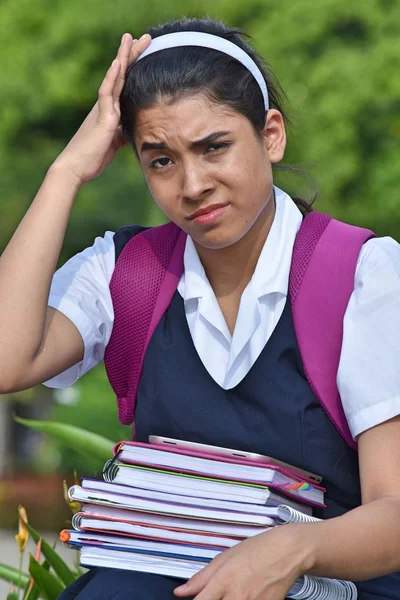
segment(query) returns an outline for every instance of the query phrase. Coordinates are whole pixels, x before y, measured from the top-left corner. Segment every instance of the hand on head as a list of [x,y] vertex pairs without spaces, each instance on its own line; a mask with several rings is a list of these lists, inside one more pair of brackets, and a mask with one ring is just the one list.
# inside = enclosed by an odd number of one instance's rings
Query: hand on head
[[151,38],[147,33],[137,40],[132,38],[131,34],[125,33],[122,37],[118,51],[101,84],[98,94],[98,100],[76,134],[56,160],[55,164],[68,171],[77,182],[78,186],[100,175],[113,159],[116,152],[119,148],[126,144],[120,126],[120,97],[125,81],[126,72],[128,68],[150,44]]

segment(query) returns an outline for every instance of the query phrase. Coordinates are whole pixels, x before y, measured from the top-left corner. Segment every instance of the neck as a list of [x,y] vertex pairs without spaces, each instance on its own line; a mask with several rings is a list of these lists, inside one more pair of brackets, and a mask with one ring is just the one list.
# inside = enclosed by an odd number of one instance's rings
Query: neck
[[275,213],[275,206],[273,201],[268,203],[263,212],[248,232],[236,243],[228,247],[216,250],[203,247],[195,243],[196,248],[209,281],[217,298],[236,295],[240,296],[249,282],[254,272],[259,257],[271,227]]

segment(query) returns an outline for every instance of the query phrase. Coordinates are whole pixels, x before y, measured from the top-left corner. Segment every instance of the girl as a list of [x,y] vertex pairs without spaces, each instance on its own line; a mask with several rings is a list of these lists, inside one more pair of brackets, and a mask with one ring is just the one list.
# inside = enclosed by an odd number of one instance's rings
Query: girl
[[155,332],[147,351],[135,414],[136,438],[145,442],[150,433],[267,454],[322,475],[327,492],[326,522],[285,526],[247,540],[220,555],[184,586],[172,578],[108,569],[93,569],[63,593],[61,598],[102,599],[194,597],[198,600],[282,600],[296,577],[304,573],[358,581],[359,599],[400,598],[400,495],[400,370],[398,364],[400,309],[400,248],[391,238],[372,239],[363,246],[357,264],[353,292],[346,311],[337,383],[351,432],[358,441],[358,455],[346,445],[322,409],[305,376],[294,330],[288,294],[288,279],[294,242],[307,207],[273,186],[272,167],[283,159],[285,148],[285,118],[277,86],[252,49],[235,32],[212,20],[184,20],[157,27],[137,41],[125,33],[117,55],[100,87],[98,102],[70,143],[51,166],[41,188],[0,260],[0,392],[24,389],[45,381],[52,387],[66,387],[102,359],[113,328],[113,311],[109,286],[118,252],[138,228],[108,233],[54,274],[68,219],[80,187],[103,171],[127,138],[132,143],[152,195],[167,217],[188,234],[184,255],[184,273],[170,305]]

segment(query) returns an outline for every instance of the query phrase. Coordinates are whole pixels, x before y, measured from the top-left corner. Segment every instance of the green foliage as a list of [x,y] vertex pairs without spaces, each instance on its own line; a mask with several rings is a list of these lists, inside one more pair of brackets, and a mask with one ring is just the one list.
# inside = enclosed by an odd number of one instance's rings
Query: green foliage
[[76,426],[56,422],[31,420],[15,417],[15,420],[19,423],[27,426],[46,435],[67,446],[74,451],[78,453],[104,463],[112,454],[114,442],[104,437]]
[[67,585],[73,582],[76,578],[75,574],[73,573],[65,562],[47,542],[26,522],[24,523],[33,540],[37,543],[41,542],[41,552],[46,559],[49,565],[51,565],[55,572],[63,583]]
[[13,584],[16,585],[26,586],[29,582],[29,577],[26,573],[21,573],[19,569],[0,563],[0,578]]
[[[399,235],[398,167],[400,156],[400,83],[396,73],[400,48],[400,13],[396,0],[368,0],[356,4],[341,0],[282,0],[278,3],[271,0],[249,0],[244,3],[237,0],[197,0],[184,7],[189,16],[210,15],[242,28],[252,35],[255,46],[274,68],[293,106],[297,134],[289,141],[288,162],[310,166],[320,189],[321,207],[338,217],[373,227],[381,234]],[[0,149],[3,159],[0,171],[2,201],[0,205],[0,249],[4,247],[38,187],[49,165],[78,127],[95,100],[99,83],[114,55],[121,34],[128,29],[137,36],[153,24],[182,16],[182,4],[174,0],[167,3],[157,0],[150,5],[124,0],[108,3],[50,0],[4,0],[0,5],[1,64],[0,91],[2,114],[0,125]],[[131,151],[125,148],[105,174],[82,190],[73,214],[62,256],[63,260],[93,241],[94,236],[132,222],[147,224],[162,221],[162,215],[153,205]],[[286,185],[293,192],[304,186],[291,178]]]
[[[84,429],[103,435],[116,442],[120,440],[132,438],[132,427],[123,425],[118,422],[117,413],[116,399],[106,377],[104,367],[100,365],[89,373],[75,384],[78,395],[77,403],[72,405],[55,404],[51,413],[51,419],[66,424],[77,424]],[[61,457],[61,472],[70,473],[75,469],[79,473],[87,476],[100,472],[104,462],[85,455],[72,452],[69,447],[59,445],[59,450]]]
[[29,569],[29,573],[39,587],[42,597],[46,600],[56,600],[63,590],[65,586],[63,586],[56,576],[51,573],[44,567],[32,556],[30,556]]
[[[31,583],[28,575],[15,568],[0,564],[0,579],[4,579],[25,590],[24,600],[36,600],[39,596],[47,600],[55,600],[67,585],[71,584],[82,574],[79,567],[72,571],[51,545],[47,543],[33,527],[27,521],[26,512],[22,518],[21,510],[19,510],[19,519],[27,530],[23,531],[26,536],[21,553],[21,566],[28,533],[36,544],[36,557],[30,556],[29,567],[29,572],[33,582]],[[111,456],[113,443],[100,436],[78,428],[60,423],[55,423],[17,419],[19,423],[26,425],[53,437],[65,444],[71,449],[81,453],[95,456],[104,463]],[[45,559],[42,564],[38,561],[40,553]]]

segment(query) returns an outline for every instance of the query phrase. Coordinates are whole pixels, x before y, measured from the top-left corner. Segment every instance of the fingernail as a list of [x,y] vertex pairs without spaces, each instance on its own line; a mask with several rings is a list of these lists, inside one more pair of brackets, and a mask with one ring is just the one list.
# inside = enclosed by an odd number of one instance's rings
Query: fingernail
[[146,33],[142,35],[139,39],[140,40],[142,40],[148,37],[150,37],[148,33]]
[[185,591],[183,590],[187,589],[188,585],[186,584],[184,584],[174,589],[177,591]]

